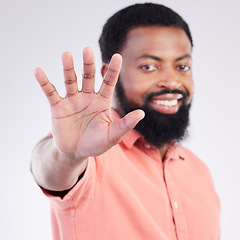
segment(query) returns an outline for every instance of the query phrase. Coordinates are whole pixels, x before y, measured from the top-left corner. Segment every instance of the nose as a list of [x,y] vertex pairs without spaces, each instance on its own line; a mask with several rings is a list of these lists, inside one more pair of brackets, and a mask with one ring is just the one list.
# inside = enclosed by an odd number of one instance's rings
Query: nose
[[160,74],[157,84],[158,87],[162,88],[166,88],[170,90],[178,89],[181,86],[181,82],[180,82],[177,74],[175,70],[170,67],[163,69]]

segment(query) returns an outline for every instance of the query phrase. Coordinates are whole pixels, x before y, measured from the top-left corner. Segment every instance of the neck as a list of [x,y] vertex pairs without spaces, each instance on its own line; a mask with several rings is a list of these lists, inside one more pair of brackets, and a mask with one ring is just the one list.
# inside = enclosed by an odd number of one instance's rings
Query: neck
[[165,144],[164,146],[158,149],[161,157],[162,161],[164,161],[166,153],[168,148],[168,144]]

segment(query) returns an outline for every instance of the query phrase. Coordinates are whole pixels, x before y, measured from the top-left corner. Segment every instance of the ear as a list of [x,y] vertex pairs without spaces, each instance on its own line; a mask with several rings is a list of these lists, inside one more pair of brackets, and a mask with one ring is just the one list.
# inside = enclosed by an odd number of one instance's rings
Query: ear
[[101,69],[101,73],[102,77],[104,77],[108,69],[109,65],[109,63],[103,63]]

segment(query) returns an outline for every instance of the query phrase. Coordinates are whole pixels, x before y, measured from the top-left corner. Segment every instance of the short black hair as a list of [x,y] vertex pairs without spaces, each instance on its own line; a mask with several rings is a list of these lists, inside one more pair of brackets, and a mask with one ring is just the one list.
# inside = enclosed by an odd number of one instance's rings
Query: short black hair
[[121,51],[124,46],[128,33],[131,29],[142,26],[149,26],[172,27],[176,27],[184,30],[190,41],[193,47],[193,42],[191,34],[188,25],[182,18],[182,17],[175,12],[171,9],[163,5],[152,3],[144,3],[142,4],[135,4],[127,7],[119,11],[109,18],[105,24],[103,28],[102,33],[99,39],[99,43],[103,62],[108,63],[113,55],[114,54]]

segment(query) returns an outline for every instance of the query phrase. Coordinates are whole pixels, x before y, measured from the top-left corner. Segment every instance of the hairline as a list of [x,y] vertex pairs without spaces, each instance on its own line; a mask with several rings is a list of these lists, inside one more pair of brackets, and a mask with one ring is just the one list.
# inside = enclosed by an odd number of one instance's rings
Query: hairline
[[[191,48],[193,48],[192,44],[191,43],[191,41],[188,36],[186,32],[182,27],[174,25],[174,24],[170,26],[167,26],[159,24],[151,24],[143,25],[145,24],[140,24],[129,28],[126,32],[125,37],[123,40],[121,45],[119,49],[118,48],[118,53],[121,54],[121,53],[124,49],[124,47],[125,47],[128,40],[129,33],[133,30],[137,29],[138,28],[147,28],[151,27],[168,28],[176,28],[182,30],[185,34],[189,40],[189,41],[191,45]],[[101,62],[104,63],[109,64],[111,59],[107,62],[103,61]]]

